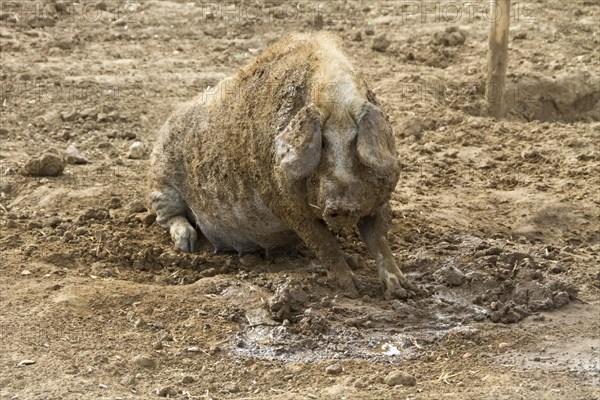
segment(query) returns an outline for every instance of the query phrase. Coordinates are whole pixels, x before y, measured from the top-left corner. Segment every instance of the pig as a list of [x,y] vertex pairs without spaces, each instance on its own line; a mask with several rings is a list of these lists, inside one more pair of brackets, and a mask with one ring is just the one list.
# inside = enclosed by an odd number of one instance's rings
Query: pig
[[197,252],[199,236],[196,228],[214,245],[215,251],[234,251],[240,254],[292,247],[303,241],[327,269],[328,279],[340,285],[348,296],[357,296],[359,285],[338,244],[336,234],[358,228],[360,235],[374,260],[387,297],[405,298],[418,292],[418,288],[399,269],[390,248],[387,237],[390,209],[389,200],[399,179],[399,166],[392,127],[374,94],[343,52],[340,38],[329,33],[319,32],[307,34],[290,34],[268,47],[261,55],[229,77],[176,109],[160,130],[151,158],[150,179],[150,201],[157,215],[157,223],[168,230],[176,247],[186,252]]

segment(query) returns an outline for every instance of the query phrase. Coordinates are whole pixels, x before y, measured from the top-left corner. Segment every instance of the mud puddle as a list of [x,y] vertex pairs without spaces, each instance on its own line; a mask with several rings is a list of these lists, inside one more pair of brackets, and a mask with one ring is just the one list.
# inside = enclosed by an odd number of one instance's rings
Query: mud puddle
[[[460,242],[462,253],[420,259],[417,263],[407,259],[405,266],[409,277],[427,291],[426,295],[406,300],[386,300],[379,296],[366,295],[359,299],[351,299],[336,294],[318,280],[308,282],[298,278],[288,278],[283,282],[265,287],[240,281],[222,291],[219,297],[244,316],[238,330],[230,336],[230,344],[234,353],[243,358],[270,359],[284,361],[311,361],[327,359],[363,359],[381,363],[396,362],[417,358],[434,344],[451,335],[476,335],[475,323],[481,321],[510,324],[544,311],[554,310],[567,304],[577,296],[576,288],[564,282],[551,271],[553,265],[534,252],[524,254],[505,244],[499,248],[498,243],[484,243],[472,237],[454,238]],[[545,249],[539,249],[539,254],[545,254]],[[447,244],[438,245],[448,250]],[[432,248],[433,254],[440,249]]]

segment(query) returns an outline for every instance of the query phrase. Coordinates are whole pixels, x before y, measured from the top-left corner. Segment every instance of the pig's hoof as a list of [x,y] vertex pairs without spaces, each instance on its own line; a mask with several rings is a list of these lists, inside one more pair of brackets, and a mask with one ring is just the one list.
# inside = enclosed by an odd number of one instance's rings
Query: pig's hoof
[[175,245],[180,249],[185,252],[195,252],[198,247],[198,236],[196,230],[191,226],[187,220],[176,220],[171,224],[170,231],[171,237]]
[[397,299],[404,300],[415,297],[421,294],[422,290],[417,286],[411,282],[403,275],[399,277],[394,275],[389,275],[384,283],[385,289],[385,297],[388,299]]
[[339,275],[331,277],[344,292],[348,296],[351,298],[355,298],[359,297],[359,289],[360,285],[354,274],[350,273],[351,274],[345,274],[342,276]]

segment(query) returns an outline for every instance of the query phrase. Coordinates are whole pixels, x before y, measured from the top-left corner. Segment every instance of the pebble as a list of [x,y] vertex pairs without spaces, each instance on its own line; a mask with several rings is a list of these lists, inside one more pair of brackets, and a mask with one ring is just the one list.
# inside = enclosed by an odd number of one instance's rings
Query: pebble
[[498,344],[498,349],[502,350],[503,349],[507,348],[511,345],[508,344],[510,343],[502,342]]
[[402,371],[391,371],[384,379],[384,383],[390,386],[402,385],[405,386],[416,386],[416,378],[413,376]]
[[150,369],[155,368],[156,364],[154,360],[147,356],[143,355],[138,355],[132,359],[132,362],[136,365],[143,368],[147,368]]
[[381,34],[374,38],[371,47],[373,50],[381,52],[385,52],[388,47],[390,46],[391,42],[389,39],[388,40],[385,33]]
[[129,147],[128,158],[133,159],[139,159],[143,157],[144,153],[144,146],[142,142],[136,141]]
[[328,375],[337,375],[343,372],[343,369],[341,365],[339,364],[333,364],[328,366],[327,366],[325,370]]
[[21,272],[21,276],[27,276],[33,274],[28,270],[26,269]]

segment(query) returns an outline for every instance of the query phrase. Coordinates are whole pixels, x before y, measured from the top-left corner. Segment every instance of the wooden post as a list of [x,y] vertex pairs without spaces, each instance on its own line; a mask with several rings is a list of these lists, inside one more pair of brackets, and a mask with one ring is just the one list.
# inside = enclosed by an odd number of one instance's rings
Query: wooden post
[[490,0],[490,17],[489,48],[487,60],[487,68],[486,99],[488,107],[488,114],[496,118],[500,118],[504,116],[506,112],[505,85],[505,79],[508,57],[508,37],[510,17],[510,0]]

